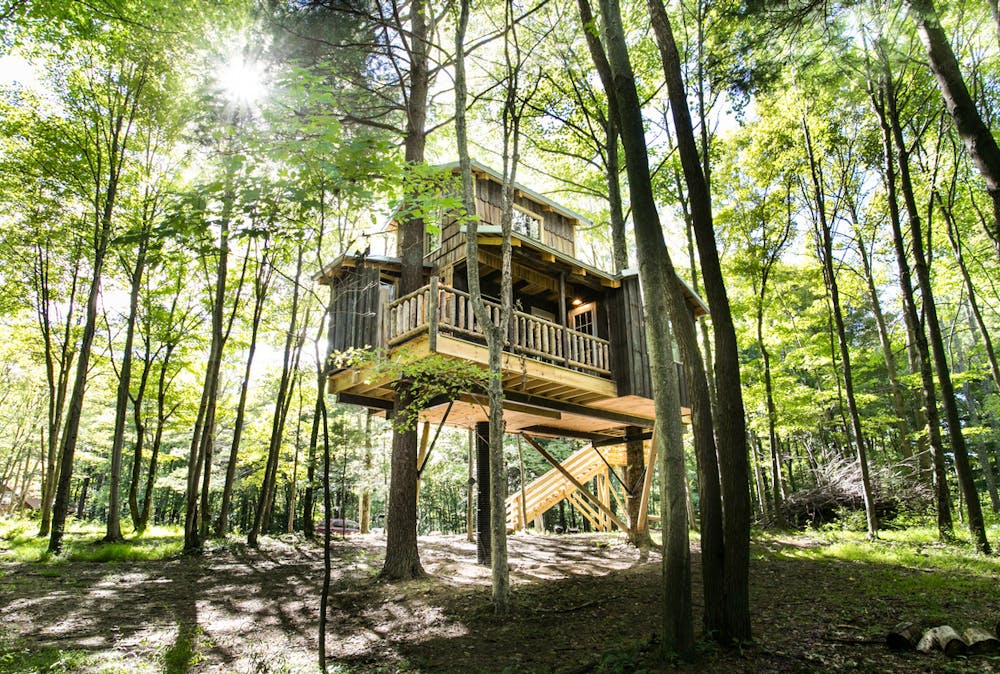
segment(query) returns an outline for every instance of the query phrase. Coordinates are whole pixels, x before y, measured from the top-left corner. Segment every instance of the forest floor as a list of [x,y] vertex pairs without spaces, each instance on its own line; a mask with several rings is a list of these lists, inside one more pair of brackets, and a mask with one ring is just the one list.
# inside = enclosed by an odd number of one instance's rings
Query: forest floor
[[[693,665],[665,665],[658,658],[660,558],[657,552],[642,553],[626,545],[620,534],[511,536],[512,614],[501,622],[491,615],[489,569],[476,565],[476,547],[462,536],[420,537],[420,551],[428,578],[395,585],[375,580],[384,552],[384,538],[369,534],[332,542],[333,578],[327,646],[333,672],[628,672],[643,671],[730,672],[1000,672],[1000,658],[947,659],[941,654],[894,653],[884,647],[884,635],[897,621],[910,620],[926,627],[946,623],[960,630],[975,624],[992,630],[1000,611],[1000,562],[911,537],[871,545],[860,541],[836,542],[825,535],[754,535],[751,596],[755,642],[740,649],[721,649],[702,643]],[[70,561],[14,562],[0,538],[0,672],[315,672],[318,606],[323,573],[322,546],[291,536],[264,540],[257,551],[232,542],[192,557],[116,562]],[[696,555],[694,579],[695,620],[700,620],[701,584]]]

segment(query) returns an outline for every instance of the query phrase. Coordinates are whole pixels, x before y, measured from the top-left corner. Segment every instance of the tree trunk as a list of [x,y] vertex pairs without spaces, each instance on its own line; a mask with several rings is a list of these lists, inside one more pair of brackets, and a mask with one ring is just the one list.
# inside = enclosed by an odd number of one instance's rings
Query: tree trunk
[[926,258],[924,251],[920,220],[909,172],[909,153],[906,146],[896,105],[896,98],[891,77],[886,77],[884,82],[889,123],[896,149],[900,178],[900,184],[909,220],[914,267],[922,299],[928,338],[937,376],[957,474],[966,503],[969,527],[978,550],[986,554],[990,553],[990,547],[986,534],[979,496],[972,474],[955,395],[945,351]]
[[252,547],[257,546],[258,536],[269,527],[271,507],[276,491],[278,465],[288,406],[291,401],[291,386],[305,334],[297,332],[301,276],[303,265],[304,245],[299,243],[293,288],[290,325],[286,334],[283,359],[283,366],[276,398],[266,467],[253,524],[248,534],[247,544]]
[[43,339],[48,403],[47,431],[43,472],[41,500],[41,519],[38,537],[49,536],[51,525],[52,509],[61,466],[60,455],[60,437],[74,354],[71,338],[79,286],[80,256],[78,247],[74,246],[69,297],[66,301],[65,318],[61,325],[62,331],[62,341],[57,350],[54,343],[52,330],[50,273],[51,269],[50,241],[47,237],[44,243],[37,243],[35,247],[33,283],[35,284],[36,312]]
[[[264,306],[274,269],[269,256],[266,241],[265,247],[259,259],[254,282],[254,303],[251,320],[251,330],[247,357],[241,385],[236,417],[233,428],[233,436],[230,449],[218,517],[215,528],[215,536],[224,538],[229,528],[229,515],[241,441],[245,423],[246,406],[251,372],[257,346],[257,339]],[[320,385],[320,396],[324,388]]]
[[934,381],[931,370],[926,336],[921,328],[913,294],[910,270],[902,234],[900,216],[896,193],[896,176],[892,132],[887,118],[885,102],[888,93],[886,83],[887,77],[883,77],[878,94],[872,92],[871,98],[882,129],[883,151],[885,166],[885,181],[893,241],[899,274],[899,281],[910,342],[914,348],[911,354],[911,368],[917,364],[921,376],[923,399],[923,408],[931,451],[935,482],[935,495],[939,538],[946,541],[953,538],[950,495],[948,488],[943,445],[940,430]]
[[150,234],[148,228],[144,226],[142,234],[137,246],[134,266],[131,272],[131,281],[125,343],[123,349],[116,400],[115,417],[113,430],[107,528],[104,542],[119,542],[123,540],[120,524],[121,507],[120,502],[120,491],[121,469],[126,419],[128,412],[135,328],[138,311],[138,304]]
[[363,460],[364,480],[359,508],[360,512],[359,517],[360,532],[363,534],[369,533],[371,525],[371,504],[372,494],[371,487],[369,483],[369,477],[372,467],[372,427],[371,414],[366,415],[365,430],[365,444]]
[[[393,431],[390,488],[388,509],[386,557],[380,576],[387,580],[404,580],[425,575],[419,560],[416,535],[417,479],[416,461],[417,443],[416,428],[401,428],[394,424]],[[409,7],[410,25],[408,33],[409,79],[409,94],[406,106],[405,161],[412,166],[424,162],[426,139],[426,120],[430,75],[428,64],[428,52],[430,36],[426,0],[413,0]],[[406,217],[398,226],[397,255],[401,258],[400,296],[416,291],[423,283],[423,255],[425,228],[422,218]],[[402,411],[412,398],[406,384],[397,387],[393,410]]]
[[90,290],[88,296],[84,329],[80,342],[76,373],[68,408],[60,453],[59,479],[54,502],[48,551],[56,555],[61,552],[66,517],[68,513],[75,452],[78,438],[90,360],[96,328],[101,278],[103,266],[111,231],[111,213],[115,189],[111,189],[104,214],[95,239],[96,244]]
[[[386,558],[380,576],[388,580],[398,580],[422,577],[424,573],[417,550],[416,516],[417,446],[417,434],[415,429],[404,432],[394,428],[392,444],[389,497],[386,526],[387,546]],[[399,420],[405,416],[404,411],[411,402],[411,394],[407,382],[398,382],[392,418]]]
[[643,431],[641,427],[631,426],[626,428],[626,459],[625,478],[626,492],[625,499],[630,529],[629,534],[629,542],[633,545],[640,548],[649,548],[652,544],[648,524],[648,519],[641,517],[640,509],[642,491],[646,470],[653,468],[645,466]]
[[[715,239],[711,202],[706,176],[699,158],[675,41],[670,23],[661,0],[647,0],[652,25],[660,49],[681,162],[689,195],[692,220],[698,246],[704,284],[712,317],[715,341],[715,372],[717,409],[715,430],[721,481],[721,501],[726,504],[724,512],[724,545],[726,553],[723,584],[724,604],[724,629],[718,634],[721,641],[745,641],[751,638],[749,603],[749,550],[750,518],[748,454],[736,335]],[[657,235],[662,245],[662,232]]]
[[964,144],[974,164],[983,178],[993,205],[993,220],[987,224],[986,231],[993,240],[998,257],[1000,254],[1000,148],[976,107],[964,80],[957,60],[947,37],[941,25],[933,0],[907,0],[910,12],[927,51],[929,60],[943,97],[945,105]]
[[642,114],[628,53],[617,0],[601,0],[607,55],[591,30],[595,24],[587,0],[579,0],[578,5],[591,53],[599,72],[605,72],[607,95],[615,98],[620,117],[619,126],[624,148],[639,262],[640,279],[644,288],[644,312],[654,396],[657,452],[660,459],[664,538],[663,572],[664,596],[662,615],[664,651],[687,658],[693,650],[690,555],[686,513],[686,473],[684,464],[678,383],[673,361],[671,325],[657,317],[675,316],[669,311],[676,280],[663,239],[651,184]]
[[[198,413],[192,433],[185,494],[185,529],[184,552],[191,553],[201,550],[201,538],[199,528],[199,489],[203,470],[210,470],[211,466],[206,464],[206,445],[204,436],[210,434],[218,392],[223,348],[223,314],[228,270],[230,219],[234,198],[231,188],[227,187],[224,197],[223,210],[220,221],[218,256],[211,316],[211,341],[206,371]],[[232,175],[227,179],[232,182]]]
[[951,209],[947,207],[939,193],[935,193],[936,200],[946,220],[948,238],[962,277],[968,297],[970,311],[975,320],[975,324],[984,342],[984,346],[992,377],[996,390],[1000,391],[1000,369],[990,333],[983,318],[977,298],[978,293],[973,282],[964,258],[961,236],[958,227]]
[[890,393],[890,400],[895,417],[896,430],[903,458],[913,471],[914,476],[920,476],[922,472],[919,462],[913,461],[913,447],[909,437],[909,427],[902,386],[899,381],[897,363],[875,283],[870,258],[864,244],[864,236],[860,228],[853,200],[850,200],[852,221],[854,225],[855,239],[858,246],[870,302],[878,333],[884,363],[886,367]]
[[[861,475],[862,486],[869,540],[877,539],[878,535],[878,526],[871,486],[865,440],[854,391],[849,345],[846,334],[833,261],[832,233],[827,218],[822,175],[814,154],[807,120],[803,118],[804,137],[816,204],[817,248],[821,255],[825,281],[832,309],[843,370],[844,386],[851,423],[849,436],[856,448],[856,456]],[[846,184],[841,189],[850,189]]]

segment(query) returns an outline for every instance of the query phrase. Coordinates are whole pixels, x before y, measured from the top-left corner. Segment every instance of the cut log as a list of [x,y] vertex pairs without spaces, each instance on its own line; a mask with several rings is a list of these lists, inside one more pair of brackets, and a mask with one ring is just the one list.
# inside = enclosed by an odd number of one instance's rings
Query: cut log
[[919,652],[927,654],[931,652],[936,647],[933,630],[927,630],[917,644],[916,648]]
[[951,626],[943,625],[931,629],[925,632],[917,646],[918,651],[927,653],[936,648],[942,651],[950,657],[964,655],[968,649],[967,644]]
[[921,633],[920,628],[911,622],[900,622],[886,635],[886,643],[889,648],[895,650],[911,650],[917,645],[921,638]]
[[994,654],[1000,652],[1000,639],[990,633],[986,630],[976,627],[971,627],[965,630],[963,636],[968,645],[968,653],[979,655],[986,654]]

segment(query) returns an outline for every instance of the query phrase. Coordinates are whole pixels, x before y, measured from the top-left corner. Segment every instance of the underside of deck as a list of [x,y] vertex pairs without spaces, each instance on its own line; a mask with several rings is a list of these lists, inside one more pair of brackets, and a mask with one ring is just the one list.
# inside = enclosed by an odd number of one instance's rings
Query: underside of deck
[[[628,425],[652,429],[655,415],[652,399],[636,396],[619,397],[614,382],[587,373],[505,352],[502,364],[505,397],[504,414],[507,432],[556,437],[575,437],[598,442],[622,439]],[[350,369],[331,374],[328,391],[337,395],[339,402],[362,405],[385,414],[391,410],[394,396],[393,381],[370,370]],[[488,401],[483,392],[469,391],[454,401],[441,401],[422,411],[420,421],[469,429],[488,419]],[[435,353],[442,356],[474,362],[485,369],[489,360],[486,346],[439,333],[432,351],[429,336],[423,335],[406,342],[405,357],[417,360]],[[689,411],[682,407],[682,416],[688,421]]]

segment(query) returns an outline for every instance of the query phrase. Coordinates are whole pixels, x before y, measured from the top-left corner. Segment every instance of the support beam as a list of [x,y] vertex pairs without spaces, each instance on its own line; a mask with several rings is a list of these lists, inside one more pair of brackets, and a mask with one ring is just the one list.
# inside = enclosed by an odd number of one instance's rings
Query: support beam
[[571,474],[557,461],[531,436],[526,434],[522,434],[527,441],[541,454],[546,461],[560,472],[565,478],[571,482],[582,495],[610,518],[613,523],[623,531],[628,531],[628,526],[607,507],[603,504],[593,495]]
[[611,422],[637,426],[651,429],[654,423],[653,419],[645,418],[598,408],[538,397],[513,391],[505,392],[505,399],[521,404],[598,419]]
[[391,411],[393,407],[393,401],[372,397],[344,392],[337,393],[337,403],[357,405],[372,409]]
[[[612,437],[605,434],[577,431],[560,427],[540,425],[534,425],[520,429],[525,432],[540,436],[548,436],[556,438],[572,438],[590,441],[593,445],[600,441],[606,443]],[[621,444],[622,438],[616,438],[614,444]]]

